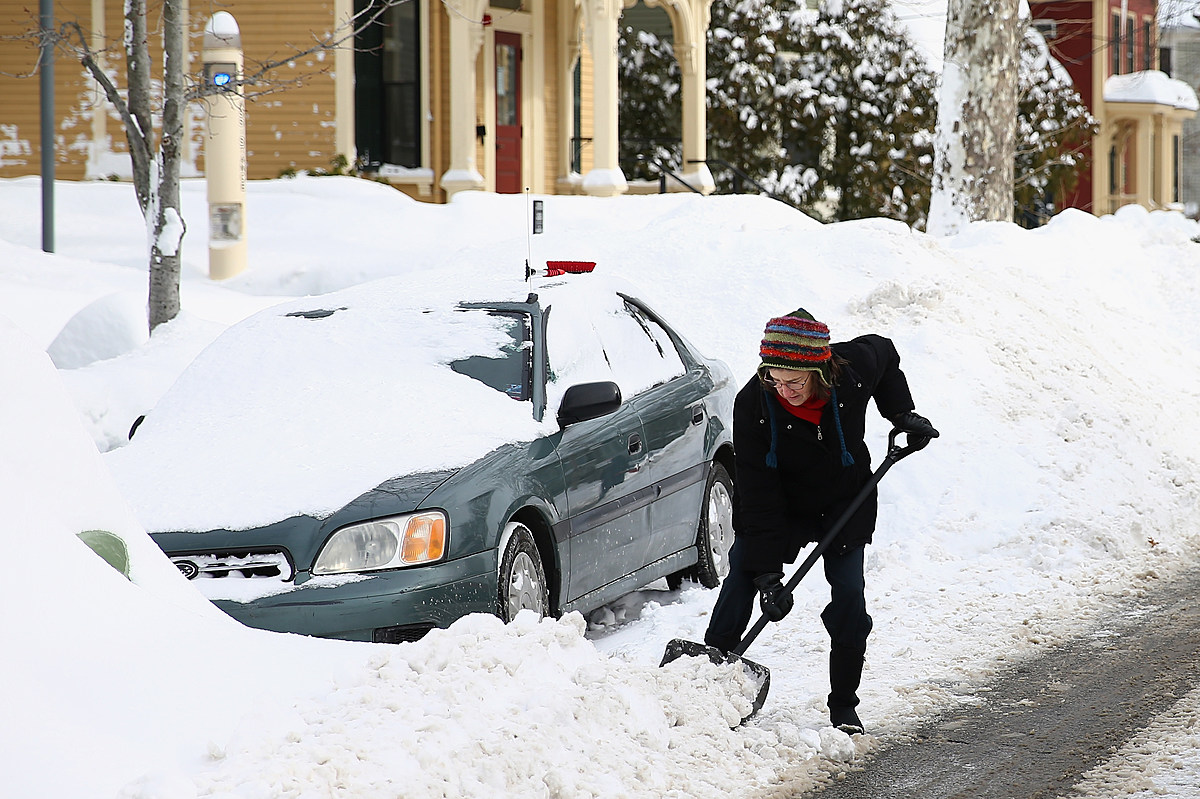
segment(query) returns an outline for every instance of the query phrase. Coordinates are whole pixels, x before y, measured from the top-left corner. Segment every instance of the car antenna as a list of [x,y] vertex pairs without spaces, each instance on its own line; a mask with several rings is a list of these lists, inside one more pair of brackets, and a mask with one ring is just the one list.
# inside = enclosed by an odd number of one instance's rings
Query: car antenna
[[527,254],[525,264],[525,277],[528,289],[532,278],[531,255],[531,234],[530,205],[530,198],[529,187],[526,186],[524,192],[525,196]]

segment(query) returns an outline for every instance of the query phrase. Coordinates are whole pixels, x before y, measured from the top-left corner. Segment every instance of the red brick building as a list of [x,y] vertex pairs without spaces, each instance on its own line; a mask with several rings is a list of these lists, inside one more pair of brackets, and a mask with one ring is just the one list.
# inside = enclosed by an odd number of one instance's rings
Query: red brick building
[[1156,0],[1029,0],[1033,18],[1045,36],[1052,53],[1069,72],[1080,95],[1101,126],[1087,154],[1090,166],[1071,195],[1057,200],[1060,208],[1074,207],[1098,214],[1110,213],[1124,205],[1137,203],[1149,208],[1181,208],[1182,122],[1195,116],[1199,105],[1193,88],[1160,72]]

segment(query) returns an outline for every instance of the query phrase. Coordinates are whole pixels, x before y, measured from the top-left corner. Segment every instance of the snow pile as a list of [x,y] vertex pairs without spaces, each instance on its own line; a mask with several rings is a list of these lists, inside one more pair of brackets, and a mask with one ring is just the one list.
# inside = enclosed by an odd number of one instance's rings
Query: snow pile
[[[194,780],[198,796],[352,795],[366,799],[394,796],[398,784],[408,796],[605,797],[630,794],[633,785],[640,796],[715,796],[753,784],[757,759],[748,753],[741,733],[729,727],[747,710],[755,688],[739,668],[686,659],[664,667],[621,667],[584,640],[582,618],[575,613],[559,621],[540,621],[526,613],[507,629],[493,617],[469,617],[416,643],[375,649],[356,678],[338,684],[326,697],[293,709],[285,719],[271,719],[269,736],[258,724],[238,731],[229,742],[209,753],[210,763]],[[809,732],[773,753],[788,759],[843,755],[850,738]],[[173,798],[128,787],[122,796]],[[713,751],[730,751],[735,756],[714,758]]]
[[[941,240],[880,219],[824,226],[761,197],[547,197],[544,235],[527,237],[525,198],[466,194],[445,207],[424,206],[376,184],[338,177],[252,183],[251,269],[219,285],[207,280],[202,242],[184,242],[183,315],[141,343],[118,323],[129,308],[97,300],[145,291],[144,230],[127,185],[62,184],[60,256],[38,252],[36,180],[0,181],[0,381],[12,390],[0,392],[2,543],[14,556],[0,590],[6,658],[0,669],[1,763],[13,796],[182,799],[203,796],[546,796],[709,797],[804,793],[826,770],[970,694],[994,674],[1087,626],[1119,596],[1138,593],[1195,557],[1200,499],[1200,325],[1200,226],[1178,215],[1131,208],[1100,218],[1067,211],[1036,232],[993,222]],[[489,618],[469,618],[416,644],[391,646],[316,640],[244,629],[213,610],[154,548],[109,474],[136,416],[162,406],[176,377],[197,357],[220,372],[222,345],[205,352],[222,330],[265,309],[310,308],[326,299],[307,296],[387,277],[393,281],[350,290],[361,297],[400,302],[383,287],[419,282],[452,295],[480,274],[523,275],[525,259],[596,260],[598,272],[625,280],[704,352],[727,362],[739,380],[753,373],[764,320],[803,305],[830,326],[837,341],[873,331],[895,339],[918,406],[943,437],[894,468],[880,486],[880,524],[867,558],[868,604],[875,621],[859,708],[871,734],[850,739],[826,726],[827,639],[818,617],[829,595],[818,571],[798,587],[793,614],[765,631],[748,654],[773,672],[768,704],[749,726],[729,729],[747,698],[737,673],[694,660],[657,668],[668,639],[701,640],[716,592],[649,586],[590,616],[501,626]],[[249,458],[285,425],[317,436],[330,410],[245,396],[262,429],[213,453],[197,438],[177,454],[182,473],[192,458]],[[88,529],[115,532],[128,546],[131,582],[86,548],[77,536]],[[96,341],[82,367],[56,370],[44,352],[70,324],[78,341]],[[313,343],[312,375],[336,374],[343,349]],[[205,218],[203,183],[184,183],[184,217]],[[383,467],[369,435],[350,442],[365,465]],[[868,440],[878,464],[887,422],[871,417]],[[244,352],[227,364],[235,385],[257,366]],[[424,413],[440,412],[462,398],[439,393]],[[272,479],[303,481],[309,462]]]
[[1170,106],[1185,111],[1195,111],[1200,108],[1196,93],[1192,86],[1184,81],[1172,78],[1162,71],[1152,70],[1120,75],[1112,75],[1105,80],[1103,93],[1105,101],[1111,103],[1127,102],[1132,103],[1147,103]]

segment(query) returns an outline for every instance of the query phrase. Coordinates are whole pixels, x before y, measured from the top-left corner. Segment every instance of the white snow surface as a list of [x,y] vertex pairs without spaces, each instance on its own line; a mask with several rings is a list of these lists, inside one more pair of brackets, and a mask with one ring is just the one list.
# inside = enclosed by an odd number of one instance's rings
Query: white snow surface
[[[130,186],[110,183],[61,183],[57,188],[59,254],[40,252],[37,179],[0,180],[0,504],[5,509],[0,672],[0,759],[7,797],[191,799],[198,797],[703,797],[800,795],[820,778],[940,709],[967,701],[997,673],[1092,624],[1118,598],[1138,594],[1189,564],[1200,542],[1200,383],[1200,226],[1176,214],[1131,208],[1100,218],[1069,210],[1035,232],[1002,223],[974,223],[953,237],[934,238],[885,219],[821,225],[781,204],[759,197],[544,197],[546,233],[529,237],[527,199],[466,192],[446,206],[422,205],[378,183],[333,177],[251,182],[250,270],[221,284],[208,280],[205,241],[193,234],[183,242],[182,314],[145,340],[128,332],[142,304],[111,297],[145,297],[145,237]],[[826,638],[818,617],[828,593],[818,572],[801,583],[792,615],[765,631],[748,654],[773,672],[768,704],[748,726],[730,729],[748,701],[740,671],[687,660],[657,667],[669,638],[701,639],[716,591],[651,585],[591,615],[501,625],[492,617],[471,616],[414,644],[380,645],[319,640],[243,628],[210,606],[156,549],[111,472],[134,418],[157,405],[189,362],[223,356],[212,343],[225,328],[264,310],[323,301],[315,295],[398,277],[455,292],[485,270],[521,273],[530,259],[594,260],[599,273],[626,281],[702,350],[750,377],[765,320],[802,306],[830,325],[835,341],[875,331],[896,341],[919,409],[943,436],[895,467],[881,484],[879,528],[866,562],[869,609],[875,619],[859,708],[870,734],[851,738],[826,726]],[[1088,785],[1088,796],[1196,796],[1195,696],[1183,700]],[[236,461],[270,440],[276,409],[291,430],[317,430],[323,422],[295,406],[258,408],[264,430],[210,452],[197,440],[178,457]],[[121,535],[129,549],[129,580],[83,546],[79,532],[100,529]],[[185,181],[183,218],[205,217],[204,183]],[[56,368],[46,350],[70,329],[70,368]],[[868,440],[878,461],[888,425],[872,415]],[[254,363],[230,357],[230,380],[254,382]],[[439,393],[424,412],[432,418],[460,399]],[[1135,765],[1139,751],[1164,753],[1155,769]],[[258,363],[257,377],[272,382],[272,364]]]
[[232,14],[224,11],[219,11],[211,16],[205,28],[206,34],[211,34],[221,38],[229,39],[240,35],[240,30],[235,19]]
[[1160,71],[1152,70],[1108,77],[1105,81],[1103,94],[1106,102],[1147,103],[1165,105],[1184,110],[1197,111],[1200,107],[1195,90],[1186,82],[1172,78]]
[[661,367],[648,359],[657,352],[628,341],[628,330],[607,324],[605,342],[624,357],[610,366],[592,325],[604,326],[623,306],[617,291],[635,291],[627,282],[589,274],[528,284],[520,272],[508,281],[485,260],[475,269],[458,268],[455,282],[435,272],[380,279],[312,299],[295,300],[261,311],[212,343],[155,406],[129,445],[113,451],[107,459],[123,492],[149,531],[242,530],[305,513],[321,519],[383,482],[396,476],[463,467],[504,444],[527,441],[559,430],[553,411],[535,423],[528,402],[515,402],[505,394],[450,369],[450,360],[497,352],[510,338],[490,315],[459,310],[459,301],[524,301],[532,284],[549,316],[549,358],[555,376],[547,387],[547,406],[555,409],[569,385],[596,380],[615,380],[626,397],[684,372],[678,355]]

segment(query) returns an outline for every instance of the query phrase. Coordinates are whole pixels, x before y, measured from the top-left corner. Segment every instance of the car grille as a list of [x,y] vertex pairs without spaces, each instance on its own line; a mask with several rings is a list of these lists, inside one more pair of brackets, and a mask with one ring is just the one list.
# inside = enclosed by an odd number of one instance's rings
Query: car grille
[[420,624],[402,625],[374,629],[372,640],[376,643],[402,643],[418,641],[426,635],[435,625],[424,623]]
[[271,578],[289,580],[293,577],[294,571],[291,561],[284,552],[242,552],[172,555],[171,559],[174,564],[187,579],[192,580],[204,578]]

